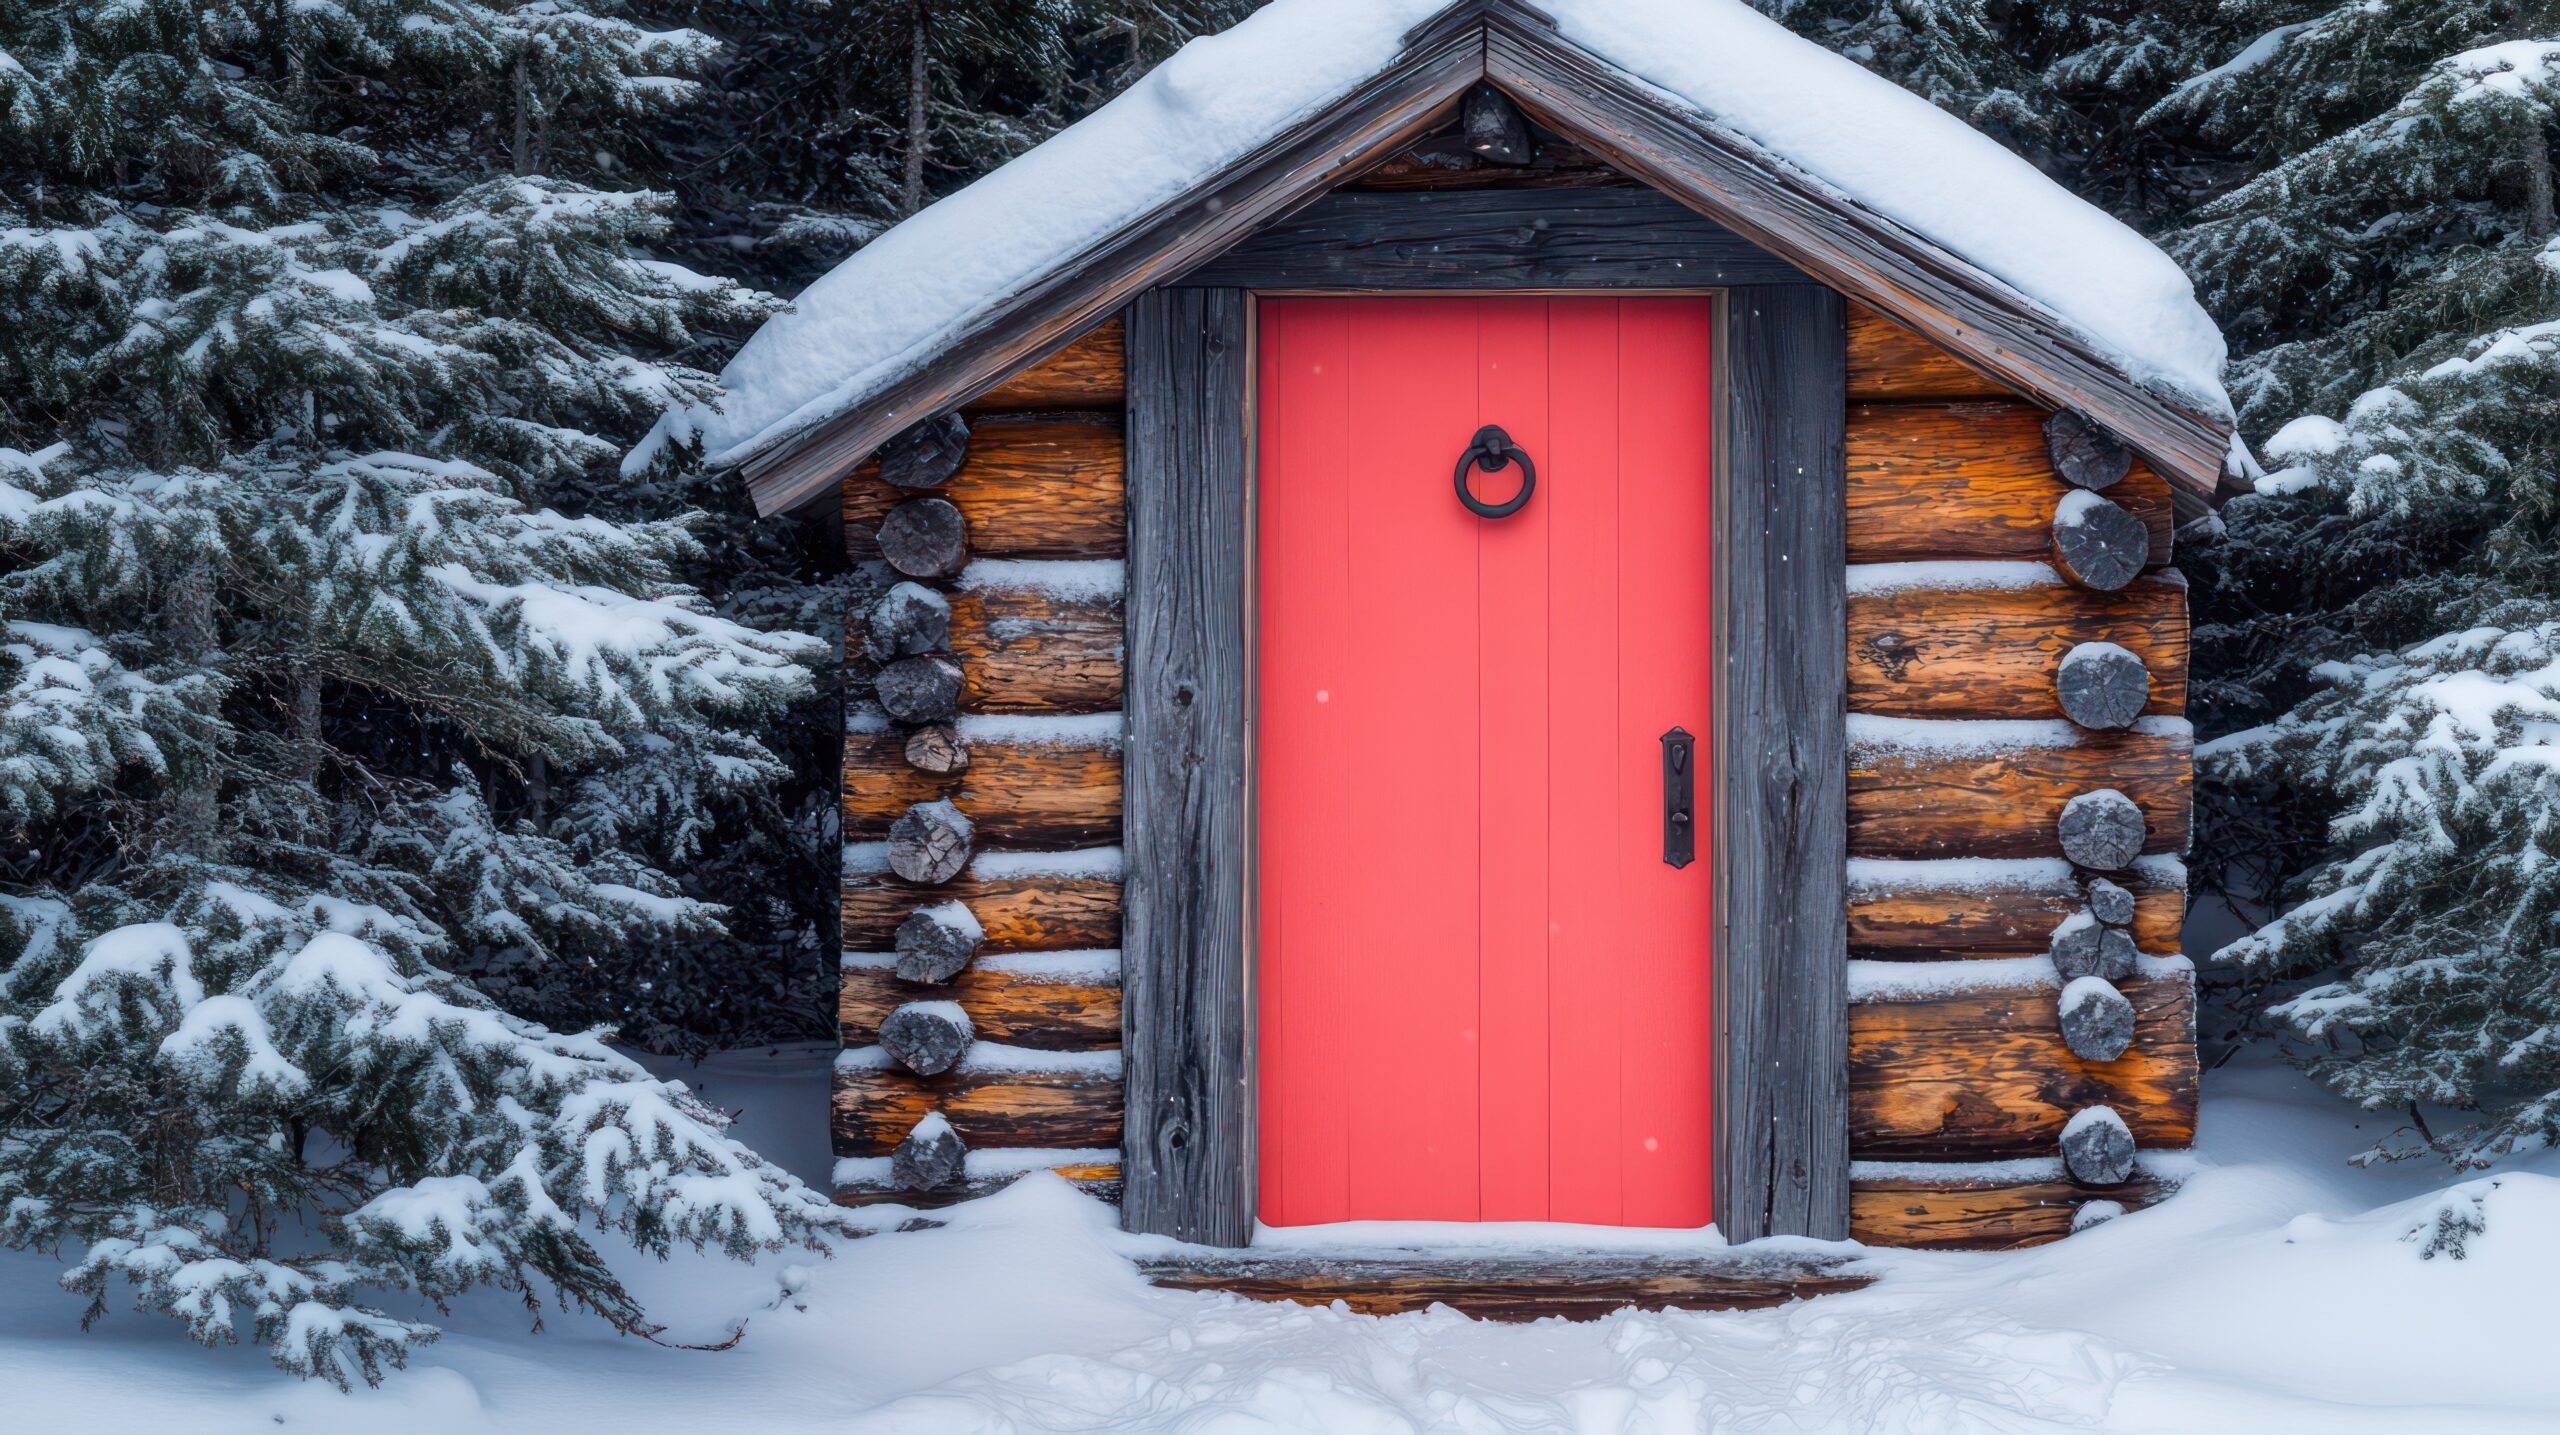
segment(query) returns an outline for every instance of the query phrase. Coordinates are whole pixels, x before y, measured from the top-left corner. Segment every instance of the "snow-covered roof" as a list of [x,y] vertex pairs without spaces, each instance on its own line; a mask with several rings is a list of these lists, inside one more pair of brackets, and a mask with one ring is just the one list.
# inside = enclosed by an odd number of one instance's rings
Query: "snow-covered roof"
[[[672,438],[699,437],[712,463],[738,463],[846,414],[922,367],[1021,293],[1381,75],[1403,55],[1407,35],[1451,6],[1448,0],[1275,0],[1231,30],[1195,41],[1085,120],[882,235],[812,285],[740,350],[723,375],[728,394],[718,412],[690,408],[666,414],[634,460]],[[2148,241],[1967,125],[1894,84],[1788,31],[1739,0],[1535,0],[1559,36],[1797,171],[1838,199],[1898,223],[2013,290],[2126,379],[2205,418],[2227,419],[2223,339],[2178,267]]]

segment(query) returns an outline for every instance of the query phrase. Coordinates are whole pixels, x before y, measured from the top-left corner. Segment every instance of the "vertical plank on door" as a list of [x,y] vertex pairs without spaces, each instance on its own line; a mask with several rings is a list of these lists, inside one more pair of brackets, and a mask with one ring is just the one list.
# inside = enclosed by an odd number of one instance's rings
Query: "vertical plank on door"
[[[1480,1220],[1548,1220],[1548,873],[1544,835],[1548,830],[1549,513],[1555,472],[1547,463],[1548,487],[1507,519],[1473,519],[1478,557],[1479,665],[1477,787],[1480,793],[1479,1090]],[[1500,425],[1536,462],[1551,457],[1549,386],[1549,304],[1539,297],[1482,300],[1477,383],[1480,420]],[[1516,491],[1518,468],[1475,474],[1481,499],[1499,503]]]
[[1369,1079],[1347,1116],[1353,1210],[1380,1219],[1474,1219],[1478,1208],[1479,735],[1473,722],[1442,723],[1455,695],[1473,696],[1479,681],[1476,520],[1458,504],[1446,478],[1477,424],[1477,305],[1395,297],[1351,303],[1350,431],[1355,437],[1347,528],[1357,628],[1335,690],[1356,762],[1335,826],[1322,837],[1344,847],[1341,944],[1327,957],[1358,977],[1365,995],[1351,1011],[1352,1056]]
[[1620,526],[1619,760],[1621,805],[1612,824],[1619,848],[1628,955],[1637,975],[1622,992],[1620,1072],[1629,1093],[1643,1093],[1618,1151],[1626,1194],[1621,1220],[1630,1225],[1688,1227],[1709,1223],[1713,1157],[1711,1056],[1702,1037],[1712,1029],[1711,969],[1714,956],[1714,832],[1697,833],[1697,861],[1682,869],[1663,863],[1662,736],[1677,725],[1696,735],[1699,771],[1712,771],[1713,501],[1712,307],[1692,298],[1634,298],[1620,301],[1623,354],[1618,402],[1625,511]]
[[1631,977],[1616,841],[1623,766],[1612,742],[1584,736],[1616,733],[1620,724],[1618,678],[1627,625],[1620,609],[1622,434],[1619,400],[1622,348],[1619,307],[1605,303],[1558,306],[1552,339],[1553,421],[1548,465],[1553,479],[1538,501],[1548,505],[1555,567],[1578,578],[1553,587],[1551,623],[1558,640],[1551,655],[1548,703],[1551,732],[1574,736],[1555,745],[1549,759],[1552,824],[1547,833],[1553,947],[1567,956],[1550,967],[1551,1075],[1550,1179],[1552,1220],[1615,1225],[1624,1217],[1622,1137],[1627,1094],[1615,1059],[1622,1006]]
[[[1257,630],[1261,673],[1256,733],[1261,771],[1325,774],[1325,779],[1266,785],[1256,805],[1261,831],[1323,830],[1352,780],[1345,702],[1306,675],[1339,671],[1356,620],[1343,515],[1350,509],[1349,306],[1339,299],[1264,302],[1258,309],[1260,472],[1289,476],[1286,500],[1257,503]],[[1263,840],[1258,842],[1259,875],[1261,1219],[1275,1225],[1334,1219],[1349,1206],[1348,1115],[1354,1095],[1351,1064],[1341,1060],[1356,1005],[1367,997],[1356,968],[1326,961],[1277,959],[1297,946],[1321,953],[1351,938],[1340,913],[1347,855],[1339,844]]]
[[1779,1233],[1843,1239],[1848,1221],[1846,920],[1845,317],[1840,295],[1819,286],[1741,286],[1728,291],[1729,437],[1722,539],[1718,832],[1722,923],[1718,986],[1720,1079],[1714,1105],[1723,1158],[1716,1186],[1717,1224],[1736,1242]]
[[1244,925],[1249,870],[1247,713],[1252,675],[1247,661],[1249,296],[1238,289],[1148,292],[1130,305],[1128,412],[1129,593],[1127,609],[1124,940],[1124,1041],[1127,1083],[1122,1220],[1126,1228],[1214,1245],[1243,1246],[1251,1237],[1255,1185],[1250,991]]

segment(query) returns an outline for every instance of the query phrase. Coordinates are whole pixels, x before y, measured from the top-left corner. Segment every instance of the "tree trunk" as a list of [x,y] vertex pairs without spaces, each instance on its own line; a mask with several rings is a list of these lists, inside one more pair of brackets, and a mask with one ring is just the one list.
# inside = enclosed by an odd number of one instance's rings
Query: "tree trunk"
[[926,202],[925,167],[930,138],[928,38],[928,6],[916,5],[910,47],[904,166],[901,202],[901,216],[910,216],[920,211]]
[[532,92],[527,63],[520,55],[514,63],[511,74],[513,110],[512,161],[513,172],[520,177],[533,172],[532,131]]
[[2548,239],[2560,230],[2560,215],[2555,215],[2555,181],[2551,147],[2544,125],[2537,124],[2529,127],[2524,138],[2522,158],[2525,175],[2525,220],[2530,236],[2538,240]]
[[[219,647],[219,633],[215,613],[213,576],[208,562],[198,557],[174,576],[162,610],[163,633],[176,659],[187,666],[201,666]],[[165,807],[168,839],[174,849],[201,857],[211,857],[218,821],[218,772],[183,768],[169,791]]]

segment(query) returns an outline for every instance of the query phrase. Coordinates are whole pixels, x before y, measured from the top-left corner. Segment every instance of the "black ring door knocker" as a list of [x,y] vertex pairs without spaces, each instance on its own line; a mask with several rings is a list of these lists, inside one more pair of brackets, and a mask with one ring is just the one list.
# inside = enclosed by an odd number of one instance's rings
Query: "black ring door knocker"
[[[1470,447],[1460,456],[1455,473],[1455,489],[1462,503],[1472,512],[1486,519],[1501,519],[1516,513],[1529,501],[1536,484],[1536,471],[1528,454],[1514,444],[1499,425],[1487,425],[1478,431]],[[1518,463],[1522,477],[1517,494],[1501,504],[1486,504],[1471,489],[1471,468],[1493,474],[1509,463]]]

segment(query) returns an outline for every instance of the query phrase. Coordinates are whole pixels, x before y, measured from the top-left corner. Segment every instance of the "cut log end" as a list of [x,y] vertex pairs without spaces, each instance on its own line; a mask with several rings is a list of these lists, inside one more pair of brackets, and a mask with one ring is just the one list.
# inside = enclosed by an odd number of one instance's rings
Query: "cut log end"
[[965,868],[971,856],[974,828],[968,817],[946,800],[913,805],[892,824],[888,840],[890,869],[909,882],[931,885],[949,881]]
[[881,662],[939,651],[949,646],[951,619],[950,603],[939,593],[909,580],[895,585],[873,607],[868,626],[871,655]]
[[2101,924],[2092,914],[2084,911],[2065,919],[2050,938],[2049,953],[2058,971],[2068,981],[2092,976],[2106,981],[2118,981],[2133,973],[2137,948],[2128,932]]
[[2074,1180],[2087,1186],[2117,1186],[2131,1176],[2136,1154],[2135,1140],[2122,1118],[2112,1107],[2101,1105],[2080,1109],[2066,1125],[2059,1141],[2065,1167]]
[[975,1039],[974,1025],[955,1002],[918,1002],[896,1008],[882,1022],[878,1037],[883,1050],[909,1070],[926,1077],[943,1073],[957,1064]]
[[895,934],[896,974],[902,981],[935,986],[953,981],[968,965],[985,940],[984,926],[967,906],[955,900],[918,911],[902,921]]
[[2094,491],[2108,489],[2130,474],[2133,455],[2110,434],[2073,411],[2053,413],[2042,425],[2055,473],[2078,488]]
[[2151,686],[2149,671],[2140,657],[2124,647],[2108,642],[2085,642],[2074,647],[2061,659],[2056,678],[2058,700],[2066,716],[2077,725],[2097,731],[2127,728],[2137,721],[2150,702]]
[[920,728],[908,737],[904,749],[905,760],[916,770],[937,775],[949,775],[963,771],[969,766],[969,748],[955,725],[948,722],[933,722]]
[[2135,1013],[2130,1001],[2107,979],[2085,975],[2067,984],[2058,1003],[2059,1026],[2066,1044],[2075,1056],[2087,1061],[2110,1062],[2119,1059],[2130,1046],[2135,1031]]
[[1481,81],[1468,92],[1462,103],[1462,132],[1466,148],[1485,162],[1508,166],[1525,166],[1534,163],[1537,152],[1524,115],[1509,97],[1491,83]]
[[2071,1232],[2075,1234],[2098,1226],[2127,1213],[2127,1208],[2117,1200],[2099,1199],[2083,1202],[2073,1210],[2070,1226]]
[[2076,865],[2101,871],[2119,871],[2131,865],[2141,851],[2147,833],[2141,809],[2121,791],[2108,787],[2073,797],[2065,806],[2057,825],[2062,854]]
[[2150,556],[2150,531],[2139,517],[2117,504],[2092,492],[2076,491],[2064,496],[2055,512],[2048,551],[2053,565],[2066,579],[2083,588],[2105,592],[2120,591],[2140,575]]
[[2135,919],[2137,905],[2135,895],[2124,887],[2104,877],[2091,877],[2083,889],[2089,912],[2099,922],[2111,927],[2130,927]]
[[917,1191],[935,1190],[958,1183],[963,1178],[967,1148],[949,1122],[936,1113],[919,1122],[900,1143],[892,1154],[891,1179],[901,1188]]
[[883,557],[898,573],[910,578],[946,578],[958,574],[968,561],[967,521],[957,506],[947,500],[935,497],[910,499],[890,509],[878,529],[878,542]]
[[875,679],[875,690],[888,716],[902,723],[933,723],[956,716],[965,680],[960,666],[946,657],[930,655],[902,658],[881,668]]
[[883,480],[901,489],[925,489],[940,486],[958,473],[966,459],[971,433],[968,421],[956,412],[946,413],[914,425],[886,443],[880,451],[879,474]]

